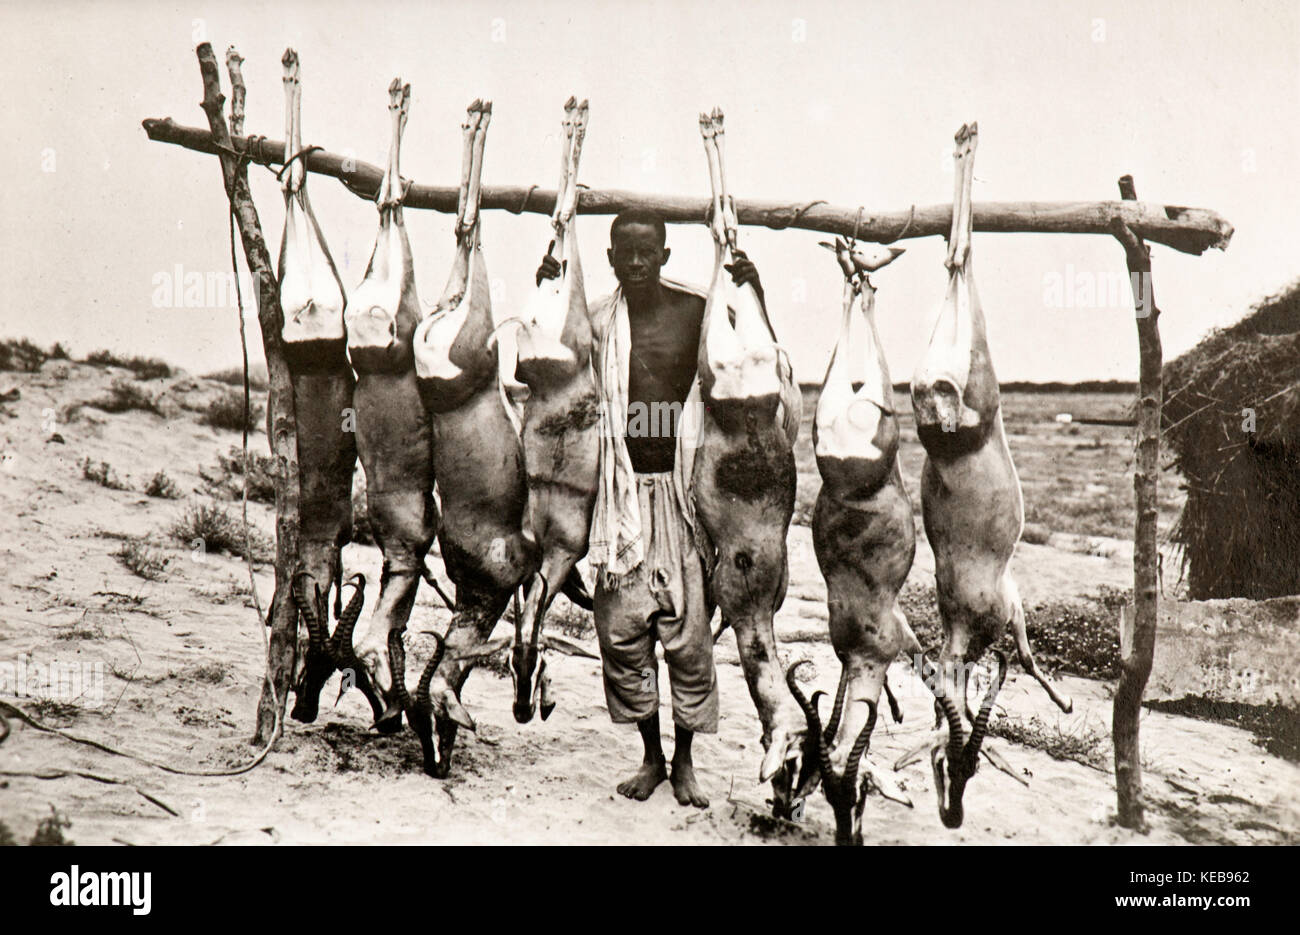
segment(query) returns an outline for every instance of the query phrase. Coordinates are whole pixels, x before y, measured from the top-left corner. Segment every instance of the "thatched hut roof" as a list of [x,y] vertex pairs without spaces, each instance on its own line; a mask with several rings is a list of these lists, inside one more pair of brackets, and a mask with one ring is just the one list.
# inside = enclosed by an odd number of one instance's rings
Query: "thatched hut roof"
[[1229,597],[1263,598],[1300,592],[1300,285],[1299,281],[1279,295],[1267,299],[1240,322],[1213,333],[1164,368],[1163,435],[1187,484],[1188,498],[1172,538],[1183,546],[1190,593],[1194,599]]

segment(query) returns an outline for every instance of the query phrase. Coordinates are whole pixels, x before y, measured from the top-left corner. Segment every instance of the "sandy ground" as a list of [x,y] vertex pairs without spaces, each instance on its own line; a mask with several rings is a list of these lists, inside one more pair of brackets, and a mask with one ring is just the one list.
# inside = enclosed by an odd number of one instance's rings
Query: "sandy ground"
[[[697,759],[710,808],[680,808],[665,785],[645,804],[617,797],[613,787],[640,759],[635,731],[609,724],[596,662],[564,656],[553,660],[559,704],[549,721],[517,726],[510,713],[511,682],[479,670],[463,694],[480,725],[477,736],[462,734],[451,779],[439,782],[423,775],[414,734],[381,737],[368,732],[369,709],[355,691],[330,708],[338,677],[326,688],[321,717],[313,726],[288,722],[283,739],[258,769],[232,779],[177,776],[38,732],[16,721],[0,752],[0,771],[85,770],[131,784],[107,785],[80,778],[0,778],[0,819],[23,841],[52,805],[73,822],[66,835],[78,843],[749,843],[826,844],[834,840],[830,810],[818,792],[798,825],[765,820],[766,788],[758,786],[759,729],[729,633],[717,645],[722,711],[720,733],[697,741]],[[214,769],[246,761],[264,662],[263,638],[248,599],[245,567],[226,555],[194,556],[165,533],[187,502],[152,499],[137,491],[162,467],[188,492],[202,487],[198,472],[239,438],[204,426],[177,406],[169,419],[136,411],[114,416],[88,408],[75,420],[49,425],[50,410],[97,395],[119,373],[49,361],[40,375],[0,374],[0,392],[16,385],[23,395],[0,418],[0,603],[0,663],[67,661],[103,663],[103,701],[42,715],[62,728],[181,768]],[[1024,843],[1028,844],[1279,843],[1300,841],[1300,767],[1265,754],[1242,730],[1148,711],[1142,733],[1151,830],[1143,836],[1113,826],[1114,790],[1111,773],[998,740],[999,752],[1030,779],[1027,787],[986,766],[967,788],[965,827],[951,832],[938,823],[928,759],[897,774],[916,807],[869,798],[863,829],[868,843]],[[1130,548],[1112,542],[1101,557],[1046,545],[1021,545],[1015,570],[1027,603],[1131,583]],[[805,527],[791,530],[792,585],[776,626],[787,659],[811,658],[821,687],[832,688],[837,668],[825,634],[824,590]],[[1076,712],[1062,716],[1032,681],[1015,667],[999,701],[1007,712],[1071,730],[1109,730],[1111,685],[1062,676]],[[926,737],[933,707],[928,693],[899,663],[891,677],[905,712],[903,724],[879,722],[871,756],[885,766]],[[161,581],[134,577],[113,556],[123,535],[149,536],[172,560]],[[78,461],[86,457],[108,461],[136,490],[110,491],[82,478]],[[445,626],[447,615],[424,588],[411,622],[415,631]],[[379,551],[355,545],[345,551],[345,566],[378,580]],[[213,386],[171,379],[168,400],[182,402],[210,396]],[[408,664],[412,684],[433,641],[415,635]],[[912,580],[931,581],[932,559],[922,540]],[[257,504],[249,510],[259,528],[271,532],[270,510]],[[270,597],[270,567],[258,567],[262,601]],[[141,796],[140,789],[171,807],[176,817]]]

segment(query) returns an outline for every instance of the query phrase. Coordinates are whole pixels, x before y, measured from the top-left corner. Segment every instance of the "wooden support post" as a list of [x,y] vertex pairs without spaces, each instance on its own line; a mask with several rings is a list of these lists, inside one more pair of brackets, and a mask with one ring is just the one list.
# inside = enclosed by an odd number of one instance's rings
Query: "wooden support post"
[[[1142,696],[1153,665],[1158,603],[1157,491],[1162,394],[1162,350],[1151,278],[1150,248],[1128,226],[1117,220],[1114,232],[1124,249],[1134,293],[1140,362],[1136,423],[1134,590],[1134,609],[1131,621],[1121,613],[1121,652],[1120,675],[1114,699],[1112,724],[1119,824],[1130,829],[1145,830],[1139,735]],[[1127,174],[1118,180],[1122,199],[1137,200],[1133,178]]]
[[[258,707],[257,724],[253,742],[259,746],[274,742],[282,729],[285,706],[295,664],[297,612],[291,598],[291,576],[298,549],[299,517],[299,483],[295,413],[292,383],[281,345],[282,312],[279,300],[278,283],[248,182],[247,161],[231,155],[231,137],[225,121],[218,63],[209,42],[196,47],[204,89],[202,104],[220,162],[226,191],[240,232],[245,258],[256,286],[259,325],[269,378],[268,407],[268,434],[275,465],[276,547],[275,572],[276,586],[266,622],[271,626],[266,677]],[[236,120],[242,124],[243,85],[237,53],[227,59],[231,69],[232,93],[239,105]]]
[[[979,202],[972,205],[972,225],[976,232],[1110,234],[1117,218],[1140,237],[1197,255],[1209,248],[1226,249],[1233,232],[1232,224],[1212,210],[1191,207],[1110,201],[1102,202]],[[793,203],[744,199],[735,201],[738,221],[742,225],[800,229],[876,242],[931,236],[947,236],[951,226],[951,203],[882,212],[829,204],[821,200]],[[711,201],[706,198],[582,188],[576,210],[581,214],[612,215],[631,207],[651,208],[663,216],[667,223],[705,223]],[[383,169],[352,157],[317,149],[301,158],[307,171],[336,178],[359,197],[373,201],[380,186]],[[481,193],[481,208],[550,215],[557,193],[534,186],[483,186]],[[207,153],[219,152],[209,132],[177,124],[169,118],[149,118],[142,122],[149,139]],[[459,187],[411,184],[402,206],[456,213]],[[285,150],[283,141],[251,137],[234,139],[233,148],[260,165],[281,165]]]

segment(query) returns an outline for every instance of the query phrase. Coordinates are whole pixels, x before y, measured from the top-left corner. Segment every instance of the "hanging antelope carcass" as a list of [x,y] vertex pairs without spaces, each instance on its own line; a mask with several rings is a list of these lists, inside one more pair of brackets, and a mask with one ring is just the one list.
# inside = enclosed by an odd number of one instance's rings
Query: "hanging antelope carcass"
[[788,578],[786,536],[794,508],[796,477],[793,447],[800,420],[801,396],[787,356],[777,342],[762,301],[751,285],[733,286],[725,267],[735,261],[737,226],[734,205],[726,190],[723,160],[723,114],[718,110],[699,117],[708,162],[713,195],[711,228],[715,242],[715,269],[707,300],[698,360],[703,404],[692,471],[692,500],[697,526],[709,540],[705,552],[714,554],[710,588],[722,614],[722,624],[733,628],[746,680],[762,724],[765,753],[759,772],[760,782],[774,781],[776,812],[789,815],[793,778],[790,761],[798,757],[806,722],[787,686],[777,654],[772,618],[784,599]]
[[1024,511],[1022,493],[1004,433],[998,383],[989,352],[984,318],[971,271],[971,186],[978,125],[971,123],[956,134],[956,182],[947,260],[948,286],[927,349],[912,378],[911,393],[918,434],[926,453],[922,476],[921,495],[925,530],[935,556],[937,597],[945,634],[938,670],[922,673],[948,723],[948,736],[932,745],[931,756],[943,824],[956,828],[963,822],[962,793],[977,764],[988,716],[1005,674],[1005,660],[999,659],[999,677],[993,678],[967,740],[959,708],[965,708],[966,671],[1012,626],[1021,663],[1061,709],[1069,713],[1072,703],[1054,688],[1032,659],[1021,598],[1010,572],[1011,559],[1022,531]]
[[862,844],[861,821],[869,780],[889,798],[911,805],[892,779],[869,764],[860,789],[856,781],[875,723],[877,706],[890,664],[900,652],[919,653],[921,649],[897,601],[915,555],[915,529],[912,509],[898,462],[899,431],[888,367],[875,325],[875,290],[867,276],[904,252],[893,247],[862,255],[841,239],[833,247],[845,278],[841,329],[820,394],[813,427],[814,452],[823,483],[813,510],[812,531],[815,553],[827,586],[830,637],[842,667],[830,720],[823,732],[817,707],[818,692],[809,703],[793,681],[794,667],[787,674],[790,687],[807,717],[809,731],[800,794],[805,794],[817,772],[835,817],[837,844]]
[[354,399],[358,451],[365,472],[368,515],[383,557],[380,593],[367,631],[355,651],[373,684],[383,693],[387,708],[380,722],[401,714],[401,703],[395,682],[402,676],[390,668],[388,634],[405,629],[437,526],[430,427],[419,397],[413,362],[412,338],[421,314],[414,279],[411,252],[402,217],[403,184],[399,171],[400,146],[409,108],[410,87],[395,79],[390,87],[391,146],[386,170],[376,199],[381,222],[364,280],[349,298],[345,312],[348,354],[358,376]]
[[[345,291],[308,198],[301,135],[301,85],[297,52],[288,48],[283,57],[286,116],[285,166],[282,184],[287,214],[279,257],[279,292],[285,320],[281,334],[294,392],[300,486],[300,520],[298,558],[291,592],[308,631],[308,644],[295,685],[296,702],[290,716],[309,723],[317,717],[319,692],[335,668],[357,670],[348,635],[360,611],[363,578],[345,616],[340,612],[342,581],[340,550],[350,539],[352,518],[351,489],[357,454],[354,434],[347,430],[346,411],[353,406],[354,377],[347,358],[343,318]],[[384,708],[363,674],[354,680],[370,702],[377,718]],[[335,616],[341,618],[334,637],[328,634],[328,594],[336,588]]]
[[[434,442],[434,464],[441,514],[438,538],[444,565],[455,586],[454,615],[446,636],[426,665],[414,698],[407,705],[408,718],[421,739],[426,773],[446,777],[458,726],[473,730],[475,725],[459,698],[471,666],[469,654],[483,645],[518,587],[538,568],[536,545],[522,534],[527,492],[522,446],[499,381],[496,346],[489,342],[494,326],[489,284],[480,241],[479,195],[485,138],[491,117],[491,102],[471,103],[463,129],[462,173],[456,226],[456,253],[448,283],[433,313],[420,324],[414,336],[415,367],[421,397],[429,416]],[[393,671],[400,684],[401,634],[392,633]]]
[[555,236],[552,248],[562,268],[558,279],[541,281],[519,318],[515,375],[529,388],[521,425],[528,492],[527,525],[540,553],[540,568],[529,588],[523,612],[516,616],[511,668],[515,687],[514,716],[519,723],[529,722],[539,707],[544,720],[555,705],[544,653],[547,648],[599,658],[592,652],[544,631],[544,616],[561,589],[589,608],[575,565],[587,552],[591,518],[599,477],[599,401],[592,361],[593,334],[589,319],[576,232],[577,177],[589,106],[571,97],[565,105],[562,142],[562,172],[552,219]]

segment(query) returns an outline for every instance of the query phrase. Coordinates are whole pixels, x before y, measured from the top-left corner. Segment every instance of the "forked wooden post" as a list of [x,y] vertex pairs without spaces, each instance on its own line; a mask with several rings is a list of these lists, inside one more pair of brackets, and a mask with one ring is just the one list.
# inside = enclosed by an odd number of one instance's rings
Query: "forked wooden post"
[[[1159,439],[1162,401],[1162,350],[1151,278],[1150,248],[1118,219],[1113,232],[1124,248],[1134,293],[1140,364],[1136,421],[1134,579],[1134,612],[1131,620],[1121,614],[1121,652],[1120,675],[1114,700],[1112,727],[1117,793],[1118,821],[1123,827],[1145,831],[1139,735],[1139,724],[1143,693],[1152,668],[1158,609],[1157,487],[1159,466]],[[1122,199],[1136,201],[1134,179],[1127,174],[1118,180]]]
[[[220,161],[225,187],[241,237],[245,258],[256,285],[259,325],[269,378],[268,407],[268,433],[275,465],[276,546],[276,588],[268,613],[271,630],[265,682],[259,703],[254,744],[264,745],[273,741],[282,729],[284,712],[296,658],[297,612],[291,598],[291,576],[298,549],[299,519],[299,481],[293,388],[281,346],[282,313],[276,276],[249,187],[246,161],[231,155],[231,138],[224,115],[218,63],[209,42],[196,47],[205,92],[202,103]],[[242,124],[243,85],[237,52],[229,60],[236,110],[231,120]]]

